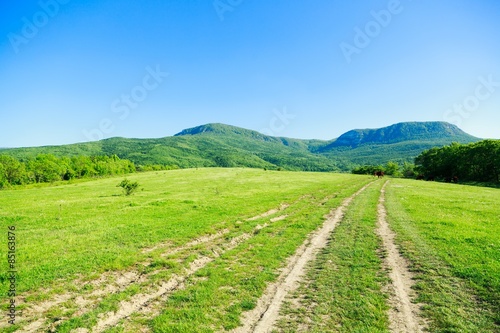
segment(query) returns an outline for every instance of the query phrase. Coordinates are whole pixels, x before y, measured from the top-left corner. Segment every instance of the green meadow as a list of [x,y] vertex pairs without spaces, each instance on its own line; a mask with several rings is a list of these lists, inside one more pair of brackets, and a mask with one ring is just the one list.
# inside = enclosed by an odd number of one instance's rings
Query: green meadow
[[[414,287],[417,297],[416,301],[421,307],[421,315],[429,332],[500,332],[500,191],[496,189],[443,183],[398,179],[390,179],[386,191],[386,207],[391,228],[396,232],[396,242],[404,257],[408,259],[409,269],[414,275]],[[384,288],[388,282],[388,277],[381,264],[384,254],[381,250],[380,240],[376,235],[376,205],[381,185],[379,181],[355,199],[342,222],[333,232],[329,244],[309,266],[307,275],[297,290],[289,296],[282,310],[282,317],[277,326],[276,332],[389,332],[387,317],[387,293]]]
[[393,179],[387,191],[387,209],[391,225],[398,235],[397,239],[405,256],[410,260],[412,269],[416,275],[418,297],[417,301],[423,304],[424,316],[430,319],[430,328],[432,332],[500,332],[500,190],[489,188],[441,183]]
[[377,219],[377,205],[381,187],[383,183],[379,180],[358,196],[347,211],[343,220],[334,231],[327,246],[309,266],[306,277],[299,288],[289,297],[283,309],[283,316],[277,326],[280,332],[297,332],[301,326],[303,331],[312,332],[388,332],[387,303],[387,296],[381,291],[389,279],[382,268],[382,262],[379,251],[381,243],[375,232]]
[[[140,184],[138,191],[127,197],[118,186],[123,177],[23,187],[0,191],[0,224],[6,249],[8,226],[15,226],[18,311],[24,311],[13,327],[0,322],[0,329],[9,333],[39,322],[38,331],[70,332],[78,328],[99,332],[218,332],[236,329],[244,323],[246,312],[255,308],[269,283],[275,282],[287,261],[312,232],[323,224],[326,215],[365,185],[372,183],[346,207],[345,215],[330,237],[328,244],[308,265],[299,287],[285,300],[275,327],[278,332],[388,332],[388,296],[385,287],[391,282],[382,266],[384,255],[376,230],[378,197],[384,180],[349,174],[293,172],[230,168],[199,168],[129,174],[128,179]],[[499,332],[500,322],[500,191],[496,189],[391,178],[386,188],[386,207],[391,228],[396,232],[396,241],[415,276],[415,290],[423,319],[431,332]],[[4,314],[9,300],[8,266],[5,259],[0,266],[0,303]],[[153,297],[166,281],[178,281]],[[144,304],[128,311],[126,304]]]
[[[126,197],[116,185],[121,181],[122,177],[49,187],[2,191],[0,195],[0,224],[6,235],[8,226],[15,225],[17,235],[17,263],[19,271],[18,287],[20,292],[30,291],[49,286],[55,282],[106,271],[123,269],[145,258],[140,249],[168,240],[174,247],[201,235],[213,233],[242,219],[261,213],[304,195],[331,195],[347,189],[368,181],[351,175],[279,172],[250,169],[188,169],[130,175],[128,179],[139,182],[141,188],[134,195]],[[5,264],[0,271],[5,274]],[[2,296],[6,285],[2,284]]]

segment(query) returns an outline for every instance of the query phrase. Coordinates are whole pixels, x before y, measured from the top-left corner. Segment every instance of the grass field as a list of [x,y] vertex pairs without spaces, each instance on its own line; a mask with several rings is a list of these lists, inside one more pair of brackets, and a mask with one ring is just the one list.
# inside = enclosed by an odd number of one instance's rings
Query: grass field
[[[238,222],[280,206],[284,203],[292,203],[301,198],[309,200],[321,200],[328,196],[335,202],[348,195],[367,182],[367,178],[348,175],[276,172],[247,169],[191,169],[165,172],[149,173],[134,175],[129,179],[139,182],[143,190],[130,197],[121,196],[121,189],[116,187],[121,177],[61,186],[2,191],[0,198],[0,214],[1,228],[7,232],[7,226],[15,225],[17,235],[17,263],[18,271],[17,288],[27,304],[48,300],[69,290],[75,293],[87,292],[80,288],[83,282],[90,281],[109,271],[126,271],[134,269],[144,273],[156,267],[176,267],[189,265],[191,251],[186,251],[184,260],[172,260],[161,255],[169,250],[176,248],[198,237],[227,229],[226,239],[250,229],[257,224],[256,220],[243,223]],[[116,300],[99,300],[103,312],[114,307],[121,297],[129,297],[134,291],[125,290],[122,296],[112,295]],[[0,273],[2,277],[2,304],[6,304],[6,265],[2,265]],[[321,219],[317,218],[302,232],[302,237],[320,223]],[[68,317],[73,315],[57,310],[53,317]],[[158,249],[151,251],[141,251],[160,243]],[[136,265],[143,262],[150,262],[148,266]],[[330,206],[326,205],[322,209],[325,214]],[[69,304],[70,312],[77,306]],[[87,289],[92,289],[92,284],[86,284]],[[293,251],[293,245],[287,252]]]
[[417,278],[418,301],[424,304],[424,315],[430,319],[431,332],[500,332],[500,191],[496,189],[429,182],[393,180],[388,192],[387,206],[391,223],[399,236],[398,240],[404,253],[411,261]]
[[[0,224],[6,248],[8,226],[16,226],[17,307],[21,313],[13,326],[6,324],[9,286],[7,260],[0,264],[0,303],[2,307],[0,331],[12,332],[22,328],[26,332],[214,332],[240,329],[249,311],[257,309],[270,284],[279,283],[285,266],[300,247],[310,245],[312,232],[324,225],[326,215],[344,205],[346,198],[352,198],[327,244],[307,266],[306,272],[295,290],[287,296],[273,329],[282,332],[388,332],[390,319],[387,285],[391,283],[383,263],[385,255],[377,232],[377,203],[383,182],[370,177],[345,174],[266,171],[254,169],[186,169],[131,175],[129,179],[140,183],[141,190],[131,196],[124,196],[116,185],[124,178],[115,178],[4,191],[0,191]],[[499,190],[450,184],[391,179],[386,187],[388,221],[415,277],[415,292],[422,307],[421,318],[432,332],[499,332],[500,260]],[[356,192],[373,181],[364,191],[353,197]]]
[[382,268],[382,263],[378,251],[381,247],[380,241],[375,232],[377,217],[377,202],[382,182],[373,185],[357,198],[346,215],[343,222],[336,228],[327,246],[310,265],[307,276],[298,290],[289,297],[283,311],[283,316],[277,327],[280,332],[293,332],[299,330],[310,332],[387,332],[388,322],[387,313],[388,307],[385,296],[382,290],[387,281],[387,277]]

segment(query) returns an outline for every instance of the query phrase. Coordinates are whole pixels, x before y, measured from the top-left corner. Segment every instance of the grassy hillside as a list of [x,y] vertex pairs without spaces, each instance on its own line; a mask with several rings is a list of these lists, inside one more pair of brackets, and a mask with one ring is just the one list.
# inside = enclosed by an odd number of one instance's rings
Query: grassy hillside
[[[18,319],[15,326],[0,320],[0,331],[74,332],[78,328],[93,332],[222,332],[238,328],[245,322],[246,314],[257,308],[269,284],[282,281],[279,277],[289,264],[291,256],[304,244],[317,244],[309,238],[342,206],[346,207],[323,250],[307,266],[299,285],[282,309],[277,332],[305,330],[312,332],[343,331],[388,332],[388,273],[381,263],[385,256],[376,228],[382,181],[369,176],[327,173],[281,172],[253,169],[205,168],[131,174],[130,180],[141,183],[141,190],[130,197],[123,196],[116,186],[123,177],[117,177],[57,186],[33,187],[2,191],[0,198],[0,229],[15,227]],[[432,332],[498,332],[500,230],[498,224],[498,190],[441,183],[391,179],[387,186],[386,207],[391,228],[397,232],[396,242],[408,261],[415,278],[415,292],[422,307],[423,318]],[[7,265],[0,265],[0,309],[5,313],[9,299],[6,292],[10,284]],[[344,204],[347,198],[353,198],[349,205]]]
[[60,156],[115,154],[123,159],[129,159],[138,165],[153,164],[176,165],[182,168],[195,167],[212,167],[217,166],[226,167],[285,168],[291,170],[334,171],[340,170],[335,160],[321,155],[311,153],[308,149],[308,140],[302,140],[272,137],[263,135],[257,132],[226,125],[212,124],[184,131],[175,136],[156,139],[140,139],[112,138],[94,142],[69,145],[0,150],[0,154],[6,153],[21,159],[35,156],[41,153],[48,153]]
[[397,232],[402,251],[411,262],[417,283],[416,288],[419,294],[417,301],[424,304],[423,310],[426,317],[430,318],[430,332],[500,332],[500,225],[497,220],[500,213],[498,202],[500,190],[469,186],[410,180],[394,179],[388,189],[387,204],[388,214],[392,227]]
[[464,132],[457,127],[451,124],[443,122],[405,122],[378,129],[372,129],[354,130],[347,132],[331,143],[320,148],[319,152],[326,156],[334,158],[341,158],[355,164],[384,164],[388,161],[403,162],[410,162],[423,151],[435,147],[440,147],[451,144],[452,142],[465,143],[477,142],[479,139]]
[[390,161],[400,163],[407,162],[414,163],[414,158],[426,150],[436,147],[442,147],[456,141],[450,141],[450,139],[439,139],[435,140],[407,141],[389,144],[363,144],[353,149],[346,147],[338,147],[331,149],[323,155],[333,158],[340,158],[353,164],[358,164],[363,165],[368,164],[375,165],[384,164]]
[[368,144],[390,144],[408,141],[438,142],[442,141],[447,142],[451,139],[460,142],[470,142],[478,139],[464,132],[454,125],[444,122],[405,122],[378,129],[372,129],[352,130],[345,133],[336,140],[322,149],[323,153],[335,147],[349,147],[354,148]]
[[[238,294],[219,291],[220,299],[209,298],[206,302],[222,302],[221,306],[227,307],[231,302],[225,302],[223,296],[238,299],[243,304],[226,309],[232,316],[223,315],[203,325],[238,325],[238,315],[245,307],[244,299],[258,296],[266,282],[274,278],[274,271],[322,221],[322,215],[371,179],[347,174],[280,172],[246,169],[190,169],[164,172],[150,172],[130,176],[131,181],[138,181],[143,189],[131,197],[124,197],[116,186],[122,177],[60,186],[3,191],[0,200],[0,227],[4,230],[15,225],[18,269],[17,290],[24,297],[17,299],[21,310],[48,300],[62,300],[44,314],[51,324],[64,318],[64,324],[58,323],[58,332],[69,332],[76,327],[92,327],[98,320],[99,315],[116,310],[121,301],[147,291],[176,274],[180,274],[199,258],[212,257],[219,264],[234,265],[225,259],[235,255],[239,261],[244,260],[251,249],[263,252],[243,265],[235,265],[234,270],[220,270],[224,276],[214,281],[219,284],[225,278],[235,285],[245,286]],[[253,229],[281,213],[277,210],[266,219],[261,214],[276,208],[283,209],[289,218],[277,221],[260,232]],[[4,306],[8,285],[6,265],[0,265],[0,303]],[[254,237],[221,258],[216,257],[234,241]],[[121,281],[132,273],[142,277],[125,288]],[[77,304],[77,296],[84,297],[92,306]],[[28,320],[31,310],[26,310],[20,321]],[[178,307],[178,311],[200,311],[196,309],[182,309]],[[158,325],[173,325],[170,320]],[[182,319],[177,325],[190,324]],[[211,241],[203,244],[203,237]],[[265,265],[267,270],[259,270]]]
[[211,167],[215,166],[228,167],[283,168],[290,170],[319,171],[329,171],[350,170],[355,164],[380,164],[392,160],[401,161],[411,161],[425,149],[449,144],[453,142],[472,142],[478,140],[450,124],[435,122],[428,123],[403,123],[376,130],[356,130],[348,132],[337,139],[329,141],[315,140],[304,140],[269,136],[250,130],[222,124],[208,124],[184,130],[174,136],[156,139],[140,139],[112,138],[94,142],[59,146],[7,149],[0,149],[0,154],[9,154],[21,159],[29,158],[41,153],[46,153],[58,156],[93,155],[116,155],[123,159],[129,159],[137,165],[155,164],[174,165],[182,168],[193,167]]
[[[175,243],[195,237],[199,233],[213,233],[220,227],[220,223],[234,222],[238,219],[278,206],[282,201],[294,201],[298,196],[348,181],[366,181],[366,178],[352,175],[278,172],[247,169],[189,169],[129,175],[130,180],[139,182],[142,190],[132,197],[124,197],[117,185],[123,177],[119,177],[59,186],[2,191],[0,202],[0,225],[4,229],[13,223],[19,232],[20,260],[26,263],[20,269],[22,283],[18,286],[21,291],[48,284],[56,279],[70,276],[100,267],[99,270],[118,268],[132,260],[127,256],[117,256],[118,252],[124,251],[128,254],[169,238]],[[89,261],[84,259],[90,255],[95,259]],[[6,295],[3,289],[0,295]]]

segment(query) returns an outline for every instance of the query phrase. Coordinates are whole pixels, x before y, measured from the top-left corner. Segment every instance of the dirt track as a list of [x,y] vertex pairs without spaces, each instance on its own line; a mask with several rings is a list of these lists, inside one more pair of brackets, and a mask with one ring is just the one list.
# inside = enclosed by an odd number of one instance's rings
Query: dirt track
[[288,261],[287,265],[280,275],[277,281],[269,285],[264,294],[259,300],[257,306],[252,310],[246,313],[243,320],[244,326],[238,328],[232,331],[236,333],[261,332],[270,332],[279,315],[280,308],[286,295],[298,287],[298,283],[304,274],[307,263],[315,258],[318,251],[326,246],[330,235],[342,218],[346,209],[354,198],[366,189],[370,183],[359,190],[349,198],[345,199],[339,207],[326,216],[326,220],[320,229],[312,233],[310,237],[298,248],[296,252]]
[[[87,284],[92,285],[92,292],[86,294],[82,293],[69,292],[57,295],[51,299],[37,304],[32,304],[24,310],[22,316],[24,327],[17,332],[26,333],[33,333],[43,331],[53,331],[61,322],[52,323],[49,328],[46,322],[46,313],[52,309],[62,306],[65,302],[72,301],[78,305],[79,309],[74,316],[78,316],[87,312],[105,296],[122,291],[133,284],[147,283],[148,279],[159,271],[154,271],[148,274],[141,274],[135,270],[129,271],[120,271],[102,274],[99,278],[83,284],[77,280],[73,281],[74,286],[79,286],[82,291]],[[213,253],[211,257],[200,256],[187,268],[183,274],[174,276],[168,281],[163,283],[157,288],[150,288],[145,293],[134,296],[130,301],[120,303],[120,309],[115,313],[108,313],[101,316],[99,321],[91,332],[100,332],[114,325],[120,320],[129,316],[133,313],[144,310],[153,300],[169,294],[175,290],[182,289],[183,283],[187,278],[225,252],[235,247],[242,242],[253,236],[253,233],[243,234],[228,241],[224,239],[230,230],[224,229],[214,234],[200,237],[181,246],[167,250],[160,256],[165,257],[185,251],[189,251],[201,245],[212,249]],[[246,220],[255,220],[262,217],[266,217],[288,208],[288,204],[281,204],[277,209],[273,209],[252,217]],[[168,242],[141,250],[144,254],[169,246]],[[266,228],[269,224],[257,225],[256,229]],[[271,223],[283,218],[282,215],[270,220]],[[150,262],[142,262],[142,266],[148,266]],[[86,329],[79,329],[79,332],[90,332]]]
[[[340,206],[328,214],[323,225],[309,236],[288,261],[275,283],[269,285],[253,310],[246,313],[242,319],[244,325],[232,331],[236,333],[261,332],[271,332],[279,316],[280,309],[286,296],[297,288],[304,275],[307,264],[314,259],[319,251],[326,246],[330,235],[341,221],[352,200],[368,187],[370,183],[342,202]],[[167,251],[165,255],[191,249],[202,243],[212,250],[213,255],[207,256],[199,255],[197,259],[181,273],[158,285],[148,287],[142,292],[121,303],[117,311],[100,315],[97,324],[91,329],[79,329],[74,332],[102,332],[135,313],[142,313],[150,316],[157,315],[157,307],[173,292],[185,288],[184,281],[228,250],[232,249],[253,236],[253,233],[245,233],[228,241],[223,238],[230,232],[226,228],[213,235],[203,236],[177,248]],[[390,332],[409,332],[416,333],[423,332],[423,321],[419,315],[419,306],[411,302],[415,292],[411,289],[413,281],[406,262],[399,252],[394,241],[395,235],[390,229],[386,219],[385,193],[386,181],[381,190],[378,205],[378,234],[382,240],[384,250],[387,255],[384,259],[384,268],[390,271],[391,282],[386,291],[390,296],[389,301],[391,308],[389,312]],[[92,282],[96,288],[89,295],[78,295],[74,293],[62,294],[49,301],[34,306],[26,312],[33,319],[20,332],[32,332],[47,331],[45,312],[71,299],[83,307],[77,315],[84,313],[97,301],[106,295],[122,291],[132,283],[143,283],[147,285],[151,274],[141,275],[135,271],[113,273],[112,277],[104,275]],[[287,208],[286,204],[278,208],[247,219],[249,221],[269,216]],[[286,218],[286,214],[269,219],[270,223]],[[144,251],[149,252],[169,245],[165,243]],[[254,227],[256,231],[266,227],[268,223]]]
[[[244,314],[243,326],[232,331],[235,333],[263,333],[270,332],[274,329],[274,325],[279,318],[279,311],[286,296],[297,288],[305,272],[306,264],[314,259],[319,250],[325,247],[329,236],[343,217],[345,212],[352,200],[370,185],[367,185],[345,200],[340,207],[330,213],[322,227],[311,235],[298,249],[296,253],[289,260],[287,265],[276,282],[268,286],[265,292],[254,309]],[[377,208],[378,214],[378,227],[377,232],[381,239],[387,256],[384,261],[384,268],[390,271],[389,275],[391,282],[386,291],[390,295],[389,300],[390,309],[389,313],[390,331],[396,333],[418,333],[423,332],[423,321],[419,315],[419,306],[410,301],[415,297],[412,289],[413,281],[406,262],[399,252],[394,241],[395,235],[390,229],[386,219],[385,198],[385,189],[387,182],[382,187]]]
[[378,233],[382,240],[384,249],[386,253],[384,264],[385,268],[390,270],[389,275],[392,283],[389,287],[389,292],[390,296],[389,301],[391,308],[389,312],[390,330],[395,333],[414,333],[423,332],[423,328],[420,322],[422,321],[419,316],[419,306],[410,301],[414,297],[414,293],[412,289],[413,283],[412,275],[408,268],[407,262],[401,255],[395,244],[395,233],[390,229],[386,218],[387,216],[386,209],[384,205],[385,199],[385,188],[388,182],[387,180],[382,188],[377,209],[378,211]]

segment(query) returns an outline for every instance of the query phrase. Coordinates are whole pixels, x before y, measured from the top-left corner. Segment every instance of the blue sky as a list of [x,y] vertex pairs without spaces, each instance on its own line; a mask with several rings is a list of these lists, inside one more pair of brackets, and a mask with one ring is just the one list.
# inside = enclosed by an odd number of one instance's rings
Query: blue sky
[[377,128],[403,121],[450,121],[472,135],[487,138],[500,138],[500,1],[434,0],[347,1],[343,0],[151,0],[139,1],[27,0],[20,2],[0,1],[0,147],[52,145],[87,141],[114,136],[145,138],[170,136],[186,128],[212,122],[225,123],[281,136],[300,138],[332,139],[353,128]]

